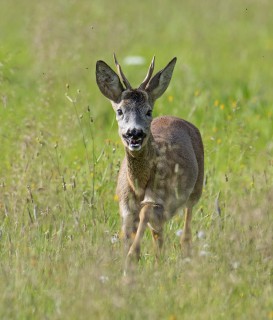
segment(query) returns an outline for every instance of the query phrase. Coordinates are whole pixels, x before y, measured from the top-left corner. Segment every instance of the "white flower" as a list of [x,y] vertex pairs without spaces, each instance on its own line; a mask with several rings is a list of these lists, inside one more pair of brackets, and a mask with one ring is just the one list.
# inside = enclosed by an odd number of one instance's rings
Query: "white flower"
[[187,257],[183,259],[183,262],[186,263],[190,263],[191,262],[191,258],[189,257]]
[[176,236],[181,237],[181,236],[183,232],[183,230],[182,229],[178,229],[176,232]]
[[200,239],[205,239],[206,237],[206,235],[204,231],[201,230],[197,232],[197,238]]
[[104,284],[109,281],[109,277],[107,276],[101,275],[99,278],[100,282]]
[[201,250],[199,253],[200,258],[201,257],[205,257],[210,256],[210,252],[209,252],[205,250]]
[[117,234],[114,234],[111,238],[111,243],[114,244],[118,242],[119,240],[119,238]]
[[239,268],[240,264],[238,261],[235,261],[231,263],[231,267],[235,270]]

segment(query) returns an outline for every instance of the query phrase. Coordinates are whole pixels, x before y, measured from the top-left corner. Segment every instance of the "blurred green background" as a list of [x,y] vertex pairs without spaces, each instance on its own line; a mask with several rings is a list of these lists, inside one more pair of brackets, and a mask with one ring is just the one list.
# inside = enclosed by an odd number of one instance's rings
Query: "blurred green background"
[[[11,0],[0,2],[0,291],[0,318],[5,319],[183,319],[273,319],[272,208],[273,159],[272,126],[273,107],[272,72],[273,50],[273,4],[271,0],[185,1],[85,1],[17,1]],[[135,283],[130,287],[122,285],[122,245],[119,236],[120,223],[115,195],[116,178],[123,153],[110,103],[100,94],[95,82],[95,62],[102,59],[114,68],[112,53],[115,52],[129,81],[136,87],[143,80],[152,56],[156,54],[156,70],[163,68],[175,55],[178,59],[170,86],[165,94],[156,104],[154,115],[171,114],[187,119],[200,128],[205,146],[205,180],[203,197],[195,209],[193,229],[195,254],[190,261],[181,260],[179,249],[179,240],[175,233],[183,226],[179,216],[166,225],[166,251],[159,265],[155,267],[150,235],[146,235]],[[138,65],[126,63],[131,56],[142,56],[143,62]]]

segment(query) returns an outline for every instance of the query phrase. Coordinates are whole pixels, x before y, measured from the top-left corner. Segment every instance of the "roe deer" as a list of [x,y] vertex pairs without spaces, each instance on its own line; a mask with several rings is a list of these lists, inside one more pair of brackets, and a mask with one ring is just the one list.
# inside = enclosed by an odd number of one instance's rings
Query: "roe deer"
[[166,221],[175,215],[178,209],[185,207],[185,221],[180,243],[186,255],[190,255],[191,241],[191,228],[192,208],[198,201],[202,193],[204,170],[204,153],[202,139],[198,129],[192,124],[182,119],[171,116],[163,116],[152,119],[152,114],[154,103],[166,90],[170,82],[177,58],[172,59],[167,66],[152,77],[154,66],[154,57],[147,74],[142,84],[134,90],[124,75],[121,68],[114,55],[115,62],[119,76],[103,61],[97,61],[96,68],[96,80],[101,93],[110,100],[116,115],[121,139],[125,147],[125,156],[120,169],[117,187],[117,192],[127,255],[126,260],[125,271],[133,257],[140,258],[140,243],[147,225],[151,230],[158,256],[163,243],[163,226]]

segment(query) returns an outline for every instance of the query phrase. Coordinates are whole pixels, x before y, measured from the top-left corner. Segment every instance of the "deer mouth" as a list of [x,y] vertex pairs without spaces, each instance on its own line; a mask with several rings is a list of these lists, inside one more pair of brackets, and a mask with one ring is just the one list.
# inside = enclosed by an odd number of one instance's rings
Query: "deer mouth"
[[124,137],[125,140],[127,144],[130,151],[139,151],[141,148],[143,144],[144,139],[144,135],[143,137],[136,137],[138,138],[130,137]]

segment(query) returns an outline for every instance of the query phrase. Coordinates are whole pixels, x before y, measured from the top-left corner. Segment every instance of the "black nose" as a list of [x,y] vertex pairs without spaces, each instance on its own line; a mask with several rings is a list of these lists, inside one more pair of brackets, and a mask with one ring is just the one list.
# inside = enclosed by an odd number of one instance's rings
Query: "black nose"
[[145,136],[145,134],[142,129],[138,129],[134,128],[132,129],[128,129],[127,133],[126,134],[127,137],[130,138],[137,139],[146,137]]

